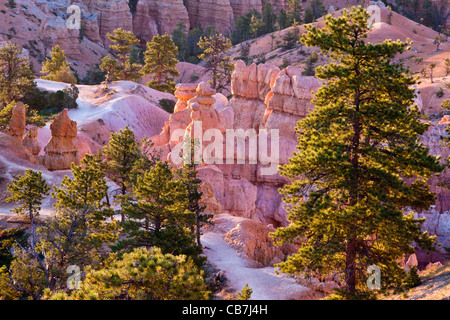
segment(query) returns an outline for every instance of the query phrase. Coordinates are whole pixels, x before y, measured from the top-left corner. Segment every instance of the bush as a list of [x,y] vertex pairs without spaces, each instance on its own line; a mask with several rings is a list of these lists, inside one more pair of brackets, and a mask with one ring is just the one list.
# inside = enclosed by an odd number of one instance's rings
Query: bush
[[72,84],[61,90],[55,92],[41,91],[39,89],[35,88],[26,94],[22,100],[25,104],[29,105],[31,109],[38,111],[40,115],[49,116],[60,112],[66,108],[70,109],[78,107],[76,100],[78,98],[79,92],[78,88]]

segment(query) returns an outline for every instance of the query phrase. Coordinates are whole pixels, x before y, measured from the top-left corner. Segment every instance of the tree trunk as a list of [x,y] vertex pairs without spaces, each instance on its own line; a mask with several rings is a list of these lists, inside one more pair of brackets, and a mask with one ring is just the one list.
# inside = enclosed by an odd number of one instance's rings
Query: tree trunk
[[346,289],[347,298],[350,298],[356,291],[356,235],[353,234],[347,239],[346,250],[345,275]]

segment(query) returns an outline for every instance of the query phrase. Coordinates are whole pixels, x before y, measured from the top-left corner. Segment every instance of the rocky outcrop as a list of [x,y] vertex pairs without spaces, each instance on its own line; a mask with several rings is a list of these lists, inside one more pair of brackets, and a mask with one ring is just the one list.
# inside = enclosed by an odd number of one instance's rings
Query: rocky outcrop
[[271,93],[266,96],[266,103],[269,110],[277,111],[302,117],[305,117],[312,110],[313,106],[311,100],[313,97],[313,92],[317,90],[322,84],[316,77],[306,77],[301,75],[300,69],[290,66],[279,73],[271,89]]
[[21,102],[19,102],[13,107],[9,124],[6,130],[6,133],[16,139],[20,143],[22,143],[23,137],[25,133],[26,127],[26,106]]
[[110,41],[107,37],[107,33],[112,33],[115,29],[120,28],[125,30],[132,31],[133,27],[132,15],[127,0],[101,0],[95,1],[83,0],[91,17],[86,21],[97,20],[98,31],[98,37],[96,33],[97,27],[90,23],[86,26],[90,25],[94,27],[86,34],[88,35],[92,34],[92,40],[94,41],[99,37],[106,48],[110,43]]
[[23,144],[34,156],[38,156],[41,150],[41,147],[37,139],[38,133],[38,128],[33,126],[31,127],[30,127],[27,134],[23,140]]
[[189,16],[191,27],[198,27],[202,26],[203,28],[210,25],[214,25],[219,32],[224,33],[230,33],[231,29],[234,24],[234,19],[235,19],[231,5],[229,0],[186,0],[186,6]]
[[40,163],[49,170],[69,170],[72,163],[79,164],[80,158],[78,151],[74,144],[73,140],[77,135],[77,123],[68,117],[68,110],[64,109],[53,121],[50,126],[51,132],[51,138],[50,140],[44,149],[45,155],[40,159]]

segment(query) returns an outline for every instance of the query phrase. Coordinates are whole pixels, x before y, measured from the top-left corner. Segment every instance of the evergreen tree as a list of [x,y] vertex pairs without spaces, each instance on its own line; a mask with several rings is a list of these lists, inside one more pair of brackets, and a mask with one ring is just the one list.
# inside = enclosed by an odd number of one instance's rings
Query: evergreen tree
[[436,67],[436,63],[434,62],[429,65],[430,73],[430,77],[431,83],[434,83],[433,74],[433,72]]
[[114,30],[112,34],[107,34],[108,39],[112,42],[110,49],[116,54],[117,60],[110,57],[104,57],[100,66],[100,69],[110,75],[112,81],[117,80],[127,80],[134,81],[140,78],[139,72],[142,66],[136,63],[132,63],[131,56],[134,46],[138,45],[139,41],[131,31],[127,31],[120,28]]
[[57,44],[50,53],[51,58],[46,58],[46,60],[42,66],[41,74],[48,74],[42,77],[43,79],[74,84],[76,84],[77,80],[70,70],[70,63],[66,62],[66,57],[64,51]]
[[310,56],[306,59],[306,63],[304,71],[303,70],[302,75],[307,76],[314,76],[315,74],[315,64],[318,60],[318,56],[317,52],[313,51]]
[[0,45],[0,109],[3,109],[4,105],[18,101],[29,91],[36,86],[34,83],[34,77],[30,65],[29,59],[23,54],[23,50],[19,49],[15,44],[8,42],[8,43]]
[[439,50],[440,44],[446,42],[446,37],[444,35],[440,34],[436,34],[433,38],[433,44],[437,45],[436,46],[436,52],[440,51]]
[[31,226],[31,246],[33,253],[34,251],[36,242],[35,227],[35,218],[38,216],[41,209],[42,201],[48,194],[50,188],[42,177],[42,172],[39,172],[29,169],[25,171],[24,175],[19,175],[7,186],[10,195],[6,200],[6,202],[15,202],[20,204],[10,211],[14,213],[29,218]]
[[249,286],[247,282],[243,289],[239,292],[238,291],[238,296],[237,300],[250,300],[253,291]]
[[444,61],[446,73],[446,77],[447,76],[450,74],[450,59],[448,58],[447,57]]
[[[281,174],[292,181],[282,189],[291,224],[277,229],[272,235],[278,243],[301,241],[301,247],[297,253],[278,265],[282,272],[325,276],[339,272],[345,285],[344,292],[347,299],[363,296],[367,291],[365,284],[368,266],[377,265],[382,271],[382,289],[400,286],[405,277],[404,270],[396,263],[404,254],[414,252],[413,244],[426,250],[433,250],[434,238],[421,231],[422,219],[414,219],[412,214],[405,215],[406,206],[416,210],[428,209],[435,201],[434,194],[430,192],[427,179],[444,170],[439,161],[418,139],[429,127],[420,121],[420,114],[413,104],[414,91],[411,87],[415,81],[401,63],[393,63],[391,59],[407,49],[408,43],[387,40],[377,45],[364,42],[369,30],[366,24],[370,14],[359,6],[351,11],[345,10],[341,17],[326,16],[324,29],[319,29],[310,25],[306,26],[307,33],[302,36],[302,42],[308,46],[318,46],[322,52],[336,62],[316,68],[316,77],[327,82],[316,93],[313,101],[315,108],[312,113],[298,123],[297,132],[300,136],[298,150],[285,166],[281,167]],[[403,178],[411,179],[408,183]]]
[[287,9],[286,14],[289,25],[293,25],[296,21],[296,23],[301,23],[302,21],[302,14],[303,8],[301,4],[301,0],[288,0],[286,1]]
[[144,67],[142,69],[142,74],[152,74],[152,80],[146,84],[147,86],[160,91],[171,93],[175,92],[175,83],[172,78],[180,75],[176,68],[178,61],[176,57],[178,53],[178,49],[171,38],[167,33],[161,36],[158,35],[153,37],[152,41],[147,43],[147,49],[144,53],[146,58]]
[[68,294],[62,291],[53,292],[46,289],[44,299],[55,300],[206,300],[209,296],[209,292],[201,270],[190,259],[183,255],[164,254],[159,248],[153,248],[149,250],[145,248],[136,248],[132,252],[124,254],[122,258],[118,259],[114,255],[109,259],[109,263],[103,268],[96,270],[88,268],[86,274],[86,278],[83,282],[80,289]]
[[314,20],[315,20],[321,17],[327,13],[322,0],[309,0],[309,8],[310,8],[313,15]]
[[66,269],[69,265],[76,265],[81,268],[89,265],[94,267],[102,262],[106,244],[110,244],[117,240],[118,232],[118,227],[116,223],[106,221],[113,216],[113,210],[103,201],[107,193],[107,188],[104,170],[100,154],[92,155],[86,154],[79,166],[72,165],[73,180],[65,176],[60,187],[55,189],[53,196],[56,200],[54,214],[46,220],[44,225],[38,231],[40,238],[39,248],[44,254],[49,276],[49,289],[65,288],[65,280],[67,276]]
[[197,171],[194,157],[195,153],[195,149],[199,146],[195,144],[195,140],[191,140],[191,150],[190,157],[189,161],[184,161],[185,164],[182,169],[180,174],[181,178],[185,185],[188,193],[188,210],[195,215],[195,226],[191,225],[192,233],[195,233],[198,247],[201,248],[201,230],[203,226],[208,224],[212,224],[213,215],[203,213],[206,207],[201,205],[201,201],[203,193],[199,190],[202,183],[202,180],[198,178],[198,171]]
[[[37,113],[37,110],[32,109],[25,103],[26,111],[26,124],[33,125],[41,128],[45,126],[45,122],[44,118]],[[4,108],[0,109],[0,131],[5,130],[9,125],[10,120],[12,115],[12,111],[16,104],[15,101],[11,103],[7,104]]]
[[234,65],[231,63],[231,59],[227,52],[231,47],[231,41],[221,34],[215,34],[209,37],[206,36],[201,38],[198,44],[203,53],[199,55],[199,58],[207,63],[207,69],[211,72],[212,80],[211,82],[212,88],[220,92],[222,90],[231,82],[231,75],[234,69]]
[[264,20],[263,22],[262,18],[257,18],[254,14],[251,18],[249,28],[250,26],[250,31],[252,34],[254,39],[261,35],[262,32],[265,25],[264,24]]
[[189,57],[190,50],[189,45],[188,38],[188,34],[186,25],[182,22],[178,22],[176,26],[177,26],[175,30],[171,34],[173,42],[178,49],[177,59],[181,61],[186,61]]
[[286,11],[282,9],[278,12],[277,19],[277,21],[279,29],[280,30],[282,30],[290,26],[289,25],[289,24]]
[[264,30],[264,33],[270,33],[275,31],[275,27],[276,19],[277,17],[272,5],[270,2],[266,2],[263,7],[262,12],[262,18]]

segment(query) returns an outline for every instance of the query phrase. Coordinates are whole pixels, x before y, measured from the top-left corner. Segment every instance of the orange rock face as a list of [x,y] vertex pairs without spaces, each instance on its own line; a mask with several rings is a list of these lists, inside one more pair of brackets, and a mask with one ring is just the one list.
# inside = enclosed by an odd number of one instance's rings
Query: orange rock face
[[70,169],[71,163],[79,164],[80,158],[78,151],[73,141],[73,140],[77,135],[77,123],[68,117],[68,110],[64,109],[54,120],[50,126],[52,137],[44,149],[45,154],[42,158],[42,165],[46,167],[49,170],[65,170]]
[[21,102],[18,102],[12,110],[12,115],[10,120],[9,125],[6,131],[7,134],[15,138],[20,142],[22,142],[23,136],[25,134],[26,126],[26,109],[25,105]]

